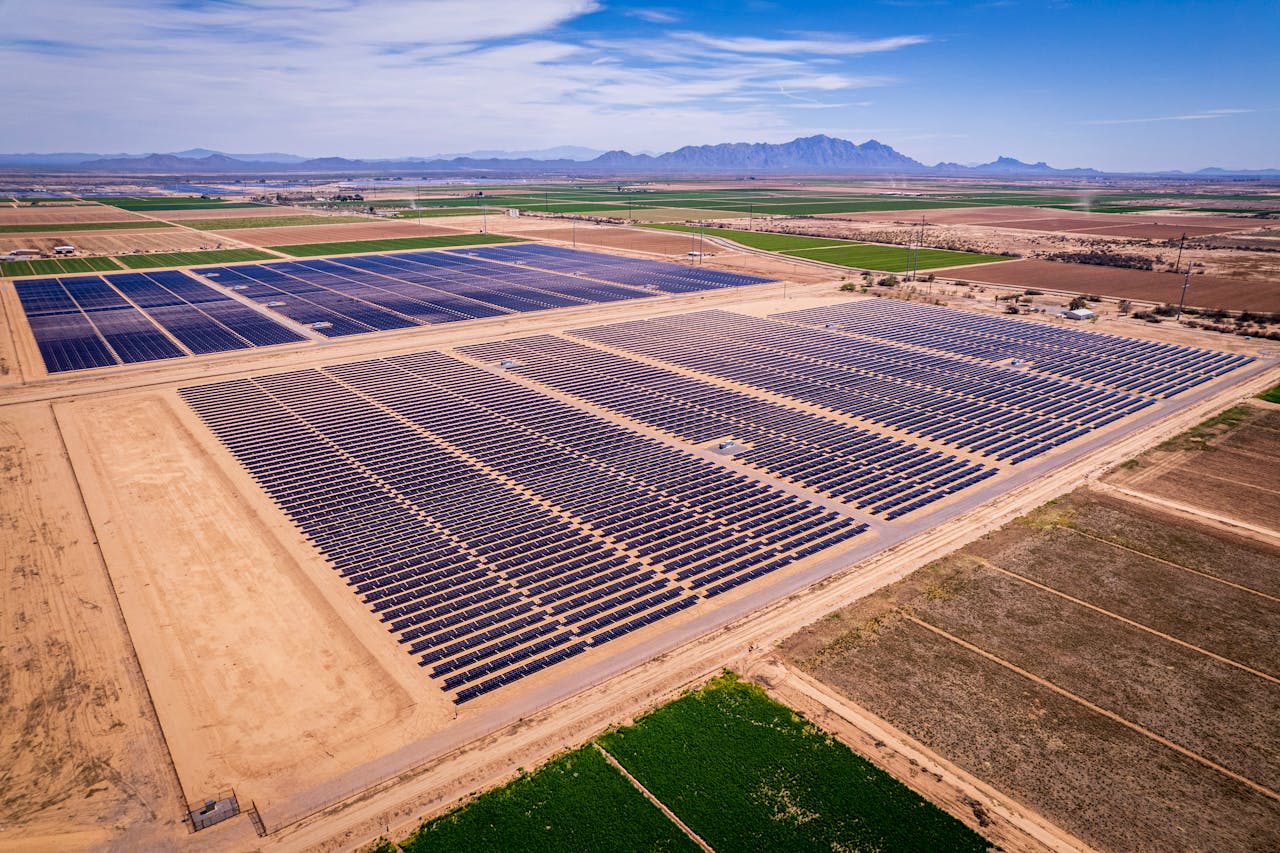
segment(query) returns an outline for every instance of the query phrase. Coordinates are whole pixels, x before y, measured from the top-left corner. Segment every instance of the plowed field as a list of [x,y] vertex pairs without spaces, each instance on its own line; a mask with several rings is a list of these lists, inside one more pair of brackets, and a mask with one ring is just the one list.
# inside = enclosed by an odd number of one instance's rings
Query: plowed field
[[[1178,304],[1184,279],[1179,274],[1035,260],[1021,260],[966,268],[962,274],[968,280],[1164,303]],[[1280,290],[1273,283],[1241,281],[1205,275],[1193,275],[1187,292],[1186,304],[1191,306],[1262,312],[1280,311]]]

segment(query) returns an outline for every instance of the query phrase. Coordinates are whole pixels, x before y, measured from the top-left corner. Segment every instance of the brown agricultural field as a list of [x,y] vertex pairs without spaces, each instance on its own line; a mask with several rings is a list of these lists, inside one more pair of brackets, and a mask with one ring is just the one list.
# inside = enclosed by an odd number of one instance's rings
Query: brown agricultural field
[[1280,532],[1280,470],[1275,463],[1280,457],[1280,407],[1240,407],[1234,416],[1215,419],[1190,432],[1157,446],[1110,475],[1106,482],[1117,487],[1197,509],[1202,512],[1238,519],[1258,527]]
[[462,233],[459,229],[432,224],[403,221],[371,221],[367,223],[319,224],[297,226],[233,229],[216,232],[206,232],[210,239],[226,239],[239,241],[258,246],[276,246],[422,236]]
[[1280,627],[1280,599],[1271,594],[1280,575],[1280,547],[1227,534],[1091,491],[1081,491],[1051,503],[871,596],[833,614],[785,641],[782,651],[802,668],[930,749],[1103,851],[1163,849],[1268,850],[1280,824],[1280,736],[1276,714],[1280,698],[1272,641]]
[[[1038,260],[1019,260],[964,268],[963,274],[966,280],[1031,288],[1101,295],[1117,298],[1159,303],[1178,303],[1185,276],[1170,273]],[[1280,288],[1263,281],[1252,282],[1207,275],[1192,275],[1185,304],[1199,307],[1262,312],[1280,311]]]
[[136,251],[161,252],[238,247],[243,245],[240,241],[227,235],[176,228],[150,228],[137,230],[103,230],[79,232],[58,232],[54,234],[0,234],[0,250],[11,248],[31,248],[50,252],[54,246],[72,244],[81,255],[121,255]]
[[129,221],[134,220],[143,221],[148,218],[121,209],[104,205],[91,205],[80,207],[0,207],[0,225],[31,225]]

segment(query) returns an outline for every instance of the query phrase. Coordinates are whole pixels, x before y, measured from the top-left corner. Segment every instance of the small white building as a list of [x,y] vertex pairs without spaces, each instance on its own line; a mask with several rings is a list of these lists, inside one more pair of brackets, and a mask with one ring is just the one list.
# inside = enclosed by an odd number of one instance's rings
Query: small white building
[[70,245],[62,245],[53,247],[53,253],[56,255],[67,255],[74,254],[76,250],[74,246]]
[[1090,320],[1097,316],[1095,312],[1086,308],[1080,308],[1078,309],[1064,310],[1061,315],[1065,318],[1075,320]]

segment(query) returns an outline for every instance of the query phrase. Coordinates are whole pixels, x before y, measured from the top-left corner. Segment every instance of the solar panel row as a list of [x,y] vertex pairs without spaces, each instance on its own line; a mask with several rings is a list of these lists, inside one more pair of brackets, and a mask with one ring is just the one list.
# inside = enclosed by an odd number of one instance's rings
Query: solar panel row
[[527,265],[545,270],[588,276],[669,293],[686,293],[718,288],[744,286],[772,281],[768,278],[739,274],[700,266],[688,267],[676,264],[538,244],[520,244],[509,246],[491,246],[465,250],[466,254],[476,257]]
[[183,389],[181,394],[421,664],[462,702],[655,621],[860,533],[865,525],[439,353],[425,353]]
[[199,273],[237,290],[281,315],[333,337],[453,321],[649,297],[655,295],[645,287],[672,293],[760,283],[767,279],[702,268],[535,245],[522,245],[494,253],[486,248],[373,255],[199,269]]
[[1018,464],[1153,403],[1148,397],[1040,376],[822,329],[804,328],[778,321],[746,317],[719,310],[573,331],[576,336],[783,395],[955,447]]
[[306,340],[252,309],[178,271],[21,280],[14,283],[46,367],[50,373],[163,359]]
[[1250,357],[1152,341],[1144,341],[1085,330],[974,314],[936,306],[916,304],[890,305],[877,299],[775,315],[776,319],[832,328],[990,362],[1019,359],[1032,371],[1095,384],[1106,385],[1149,396],[1170,397],[1254,360]]
[[[774,403],[660,367],[656,367],[558,337],[543,335],[501,342],[464,347],[460,351],[484,361],[511,364],[510,371],[658,429],[693,444],[730,440],[744,449],[734,457],[773,476],[789,478],[815,491],[895,517],[929,504],[995,473],[994,469],[826,417]],[[899,495],[909,496],[904,502],[893,503]]]

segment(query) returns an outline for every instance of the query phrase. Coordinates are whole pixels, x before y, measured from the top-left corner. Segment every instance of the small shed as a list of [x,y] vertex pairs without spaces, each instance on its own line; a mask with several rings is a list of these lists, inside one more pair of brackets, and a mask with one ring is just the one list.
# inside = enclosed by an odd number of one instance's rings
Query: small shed
[[1088,320],[1097,317],[1096,313],[1086,308],[1063,310],[1062,316],[1068,319],[1077,320]]

